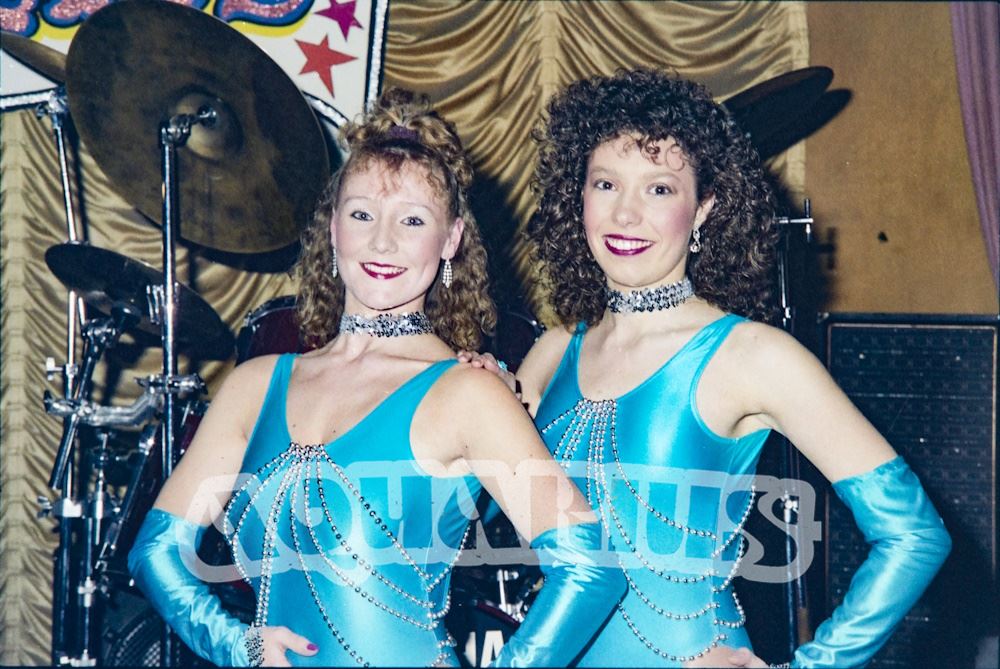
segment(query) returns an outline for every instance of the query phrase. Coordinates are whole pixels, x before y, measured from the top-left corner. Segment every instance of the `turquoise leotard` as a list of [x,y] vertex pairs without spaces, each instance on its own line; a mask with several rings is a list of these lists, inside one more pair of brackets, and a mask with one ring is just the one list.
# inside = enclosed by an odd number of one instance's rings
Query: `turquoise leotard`
[[311,657],[288,653],[293,665],[398,666],[458,665],[442,620],[447,607],[451,565],[457,558],[481,485],[475,477],[436,477],[423,470],[414,459],[409,436],[412,417],[429,388],[456,360],[438,361],[408,381],[347,432],[329,444],[313,446],[292,445],[285,414],[286,393],[296,355],[282,355],[278,360],[240,471],[256,473],[242,478],[227,510],[228,533],[235,532],[234,554],[258,595],[258,624],[283,625],[316,643],[320,652]]
[[635,388],[614,400],[592,401],[583,397],[578,384],[577,369],[585,326],[578,327],[539,406],[536,422],[555,458],[564,464],[601,518],[612,545],[613,560],[618,560],[629,582],[628,593],[580,659],[580,666],[677,666],[717,644],[749,646],[741,611],[730,584],[741,546],[738,534],[750,506],[752,478],[767,429],[734,440],[712,433],[701,417],[694,398],[704,368],[734,326],[744,319],[729,314],[703,328],[665,364]]

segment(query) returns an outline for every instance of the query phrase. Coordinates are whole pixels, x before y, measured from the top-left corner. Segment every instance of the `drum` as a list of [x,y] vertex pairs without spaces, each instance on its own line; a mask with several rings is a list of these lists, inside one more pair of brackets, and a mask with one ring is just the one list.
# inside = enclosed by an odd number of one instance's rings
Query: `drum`
[[237,364],[261,355],[295,352],[301,353],[310,350],[300,342],[298,326],[295,317],[295,296],[280,296],[267,301],[246,316],[237,338]]

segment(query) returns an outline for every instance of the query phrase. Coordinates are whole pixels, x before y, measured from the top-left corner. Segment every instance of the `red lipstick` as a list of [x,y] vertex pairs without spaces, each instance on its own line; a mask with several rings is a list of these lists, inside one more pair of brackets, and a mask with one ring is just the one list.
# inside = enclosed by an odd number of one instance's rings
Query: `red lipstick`
[[637,255],[649,249],[654,244],[651,241],[639,238],[635,238],[622,235],[613,234],[603,236],[605,246],[612,254],[620,256],[632,256]]
[[396,278],[404,273],[407,269],[391,265],[374,262],[367,262],[361,264],[362,269],[371,277],[381,280],[388,280]]

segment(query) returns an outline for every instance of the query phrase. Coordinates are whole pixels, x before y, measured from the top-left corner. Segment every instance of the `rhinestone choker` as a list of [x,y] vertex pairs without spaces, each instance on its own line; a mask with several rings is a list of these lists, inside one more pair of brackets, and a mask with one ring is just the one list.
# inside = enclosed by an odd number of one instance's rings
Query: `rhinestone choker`
[[608,301],[608,307],[612,313],[624,313],[647,312],[667,309],[680,305],[695,294],[690,278],[686,277],[678,282],[653,288],[647,288],[625,293],[611,289],[607,289]]
[[398,314],[380,314],[372,318],[367,317],[356,314],[343,314],[340,323],[340,333],[358,333],[376,337],[391,337],[434,333],[433,326],[429,318],[422,312],[413,312]]

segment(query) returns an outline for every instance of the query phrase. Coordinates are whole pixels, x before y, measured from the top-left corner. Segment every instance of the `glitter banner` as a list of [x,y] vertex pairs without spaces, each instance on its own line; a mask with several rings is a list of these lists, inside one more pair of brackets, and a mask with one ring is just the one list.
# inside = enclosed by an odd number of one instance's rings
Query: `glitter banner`
[[[358,115],[378,94],[382,68],[385,26],[389,0],[170,0],[209,13],[250,38],[285,70],[321,116],[336,126]],[[4,0],[0,5],[0,26],[4,32],[26,37],[65,54],[78,26],[110,0]],[[21,64],[4,52],[0,58],[0,95],[6,98],[51,88],[53,82]],[[181,47],[177,58],[185,57]]]

